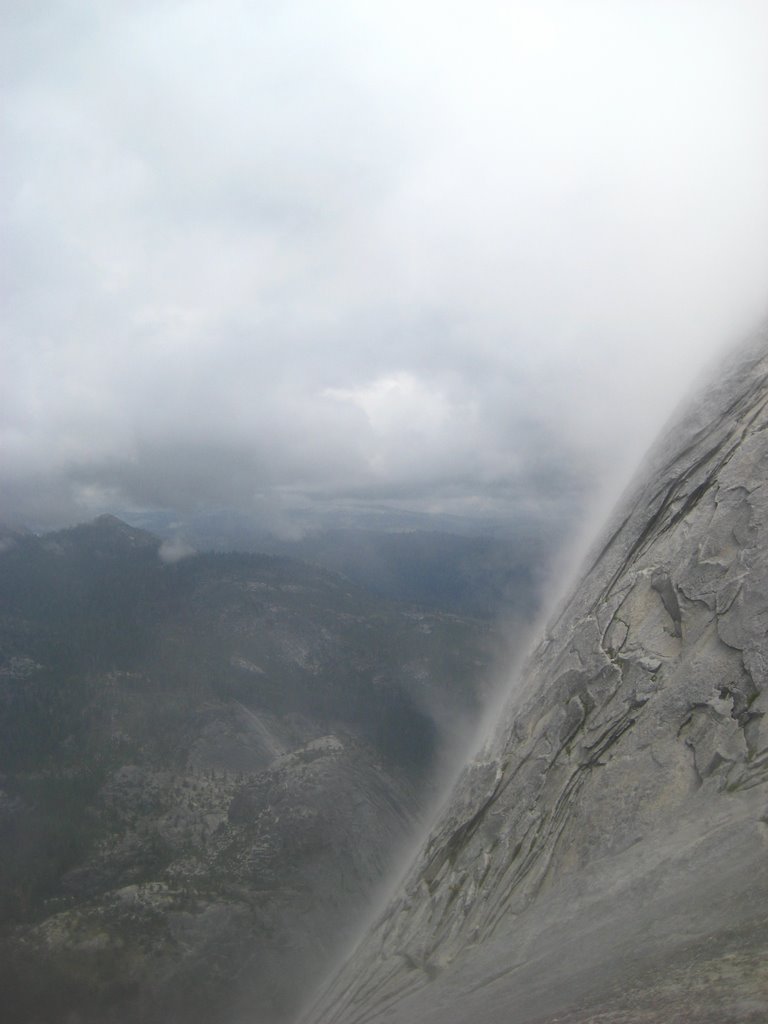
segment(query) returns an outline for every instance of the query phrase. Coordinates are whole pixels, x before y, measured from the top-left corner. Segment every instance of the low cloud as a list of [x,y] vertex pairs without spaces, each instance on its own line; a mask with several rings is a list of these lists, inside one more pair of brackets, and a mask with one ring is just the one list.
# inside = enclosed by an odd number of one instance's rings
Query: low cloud
[[184,559],[192,556],[196,553],[194,548],[181,538],[174,538],[162,542],[158,550],[158,554],[161,561],[165,564],[174,564]]
[[53,526],[108,509],[230,507],[279,520],[287,506],[374,500],[427,509],[508,510],[522,505],[572,509],[575,498],[627,473],[701,366],[763,317],[768,263],[768,19],[764,3],[571,2],[326,4],[140,3],[55,1],[8,16],[1,222],[10,272],[0,402],[0,520]]

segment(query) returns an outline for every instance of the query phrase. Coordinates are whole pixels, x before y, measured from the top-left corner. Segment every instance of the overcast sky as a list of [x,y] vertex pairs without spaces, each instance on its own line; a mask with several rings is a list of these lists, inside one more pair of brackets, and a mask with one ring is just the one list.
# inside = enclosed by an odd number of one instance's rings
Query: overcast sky
[[768,309],[768,9],[764,0],[440,0],[307,0],[3,0],[2,10],[2,228],[5,265],[0,386],[0,519],[50,526],[108,509],[227,506],[260,514],[295,502],[391,501],[405,508],[501,513],[519,502],[552,504],[628,471],[703,363],[762,319]]

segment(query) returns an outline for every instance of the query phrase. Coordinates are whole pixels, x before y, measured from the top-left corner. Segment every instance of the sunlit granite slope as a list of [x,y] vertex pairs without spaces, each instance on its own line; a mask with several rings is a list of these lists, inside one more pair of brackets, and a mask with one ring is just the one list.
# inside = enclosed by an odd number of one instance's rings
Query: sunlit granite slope
[[313,1024],[466,1024],[567,1024],[733,1024],[768,1020],[768,568],[768,337],[764,335],[737,353],[657,446],[595,549],[585,574],[533,653],[490,741],[469,765],[395,898],[305,1018]]

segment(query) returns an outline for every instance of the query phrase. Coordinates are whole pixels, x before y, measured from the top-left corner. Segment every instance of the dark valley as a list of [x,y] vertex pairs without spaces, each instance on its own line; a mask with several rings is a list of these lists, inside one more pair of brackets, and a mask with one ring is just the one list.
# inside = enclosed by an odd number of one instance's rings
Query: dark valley
[[238,1018],[273,1023],[293,1012],[345,942],[431,800],[442,760],[478,712],[491,685],[495,641],[489,624],[447,612],[388,601],[331,572],[287,559],[262,555],[208,554],[164,563],[158,538],[106,515],[93,523],[46,535],[5,532],[0,557],[0,874],[3,1016],[8,1022],[214,1021]]

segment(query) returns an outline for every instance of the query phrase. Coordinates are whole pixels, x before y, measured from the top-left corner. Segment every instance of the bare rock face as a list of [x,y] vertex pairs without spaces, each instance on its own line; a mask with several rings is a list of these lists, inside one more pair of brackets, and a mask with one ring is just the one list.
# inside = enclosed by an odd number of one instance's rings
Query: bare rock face
[[396,898],[306,1018],[314,1024],[421,1024],[478,1021],[484,1024],[660,1024],[675,1021],[743,1024],[768,1018],[768,359],[766,336],[743,348],[658,445],[592,556],[591,565],[530,659],[492,737],[467,768]]

